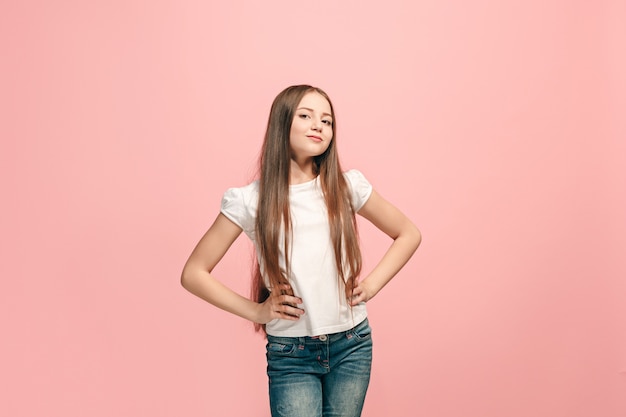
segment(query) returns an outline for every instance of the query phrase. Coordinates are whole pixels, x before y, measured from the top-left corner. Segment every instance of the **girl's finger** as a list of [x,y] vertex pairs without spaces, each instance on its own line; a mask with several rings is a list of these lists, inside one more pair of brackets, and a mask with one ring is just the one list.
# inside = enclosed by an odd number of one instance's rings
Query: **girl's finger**
[[296,320],[299,319],[302,314],[304,314],[304,310],[288,304],[282,304],[277,312],[283,316],[289,317]]

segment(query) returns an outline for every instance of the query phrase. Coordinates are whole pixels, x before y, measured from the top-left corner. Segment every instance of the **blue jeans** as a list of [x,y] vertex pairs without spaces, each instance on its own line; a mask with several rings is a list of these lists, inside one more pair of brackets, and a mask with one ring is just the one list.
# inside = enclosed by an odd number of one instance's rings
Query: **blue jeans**
[[372,347],[371,330],[367,319],[348,331],[312,337],[279,337],[267,335],[267,372],[269,379],[269,389],[271,413],[272,417],[359,417],[361,413],[370,378],[372,355]]

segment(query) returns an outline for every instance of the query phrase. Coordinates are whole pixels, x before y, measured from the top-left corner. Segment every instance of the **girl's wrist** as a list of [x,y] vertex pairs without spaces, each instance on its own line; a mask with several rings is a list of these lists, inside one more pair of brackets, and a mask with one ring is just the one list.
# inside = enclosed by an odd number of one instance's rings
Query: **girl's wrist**
[[361,284],[367,296],[368,300],[374,297],[380,290],[377,285],[376,286],[372,279],[366,278],[368,279],[363,280]]
[[250,319],[253,323],[258,324],[264,324],[262,318],[262,311],[263,303],[255,302],[253,300],[252,312],[252,316]]

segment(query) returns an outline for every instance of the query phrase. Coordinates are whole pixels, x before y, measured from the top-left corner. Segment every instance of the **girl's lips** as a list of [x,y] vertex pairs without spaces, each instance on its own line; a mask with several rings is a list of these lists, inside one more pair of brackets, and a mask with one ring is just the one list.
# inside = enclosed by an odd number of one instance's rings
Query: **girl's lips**
[[317,136],[309,135],[307,137],[315,141],[320,142],[322,141],[322,138]]

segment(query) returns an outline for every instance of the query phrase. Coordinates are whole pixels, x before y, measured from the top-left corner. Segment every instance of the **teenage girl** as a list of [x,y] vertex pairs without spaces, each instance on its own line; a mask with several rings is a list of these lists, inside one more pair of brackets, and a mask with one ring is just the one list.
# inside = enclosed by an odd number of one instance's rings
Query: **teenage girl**
[[[419,231],[407,217],[377,193],[358,170],[342,172],[337,152],[335,115],[329,97],[321,89],[305,85],[287,87],[276,97],[272,105],[260,158],[260,178],[245,187],[228,189],[222,199],[221,212],[191,254],[182,272],[182,285],[189,291],[217,307],[249,320],[266,333],[270,404],[272,416],[297,417],[360,416],[370,378],[372,342],[365,304],[377,294],[407,262],[419,245],[421,238]],[[212,276],[211,272],[243,230],[253,242],[257,255],[252,300],[235,293]],[[357,233],[356,212],[394,240],[388,250],[373,269],[360,281],[361,257]]]

